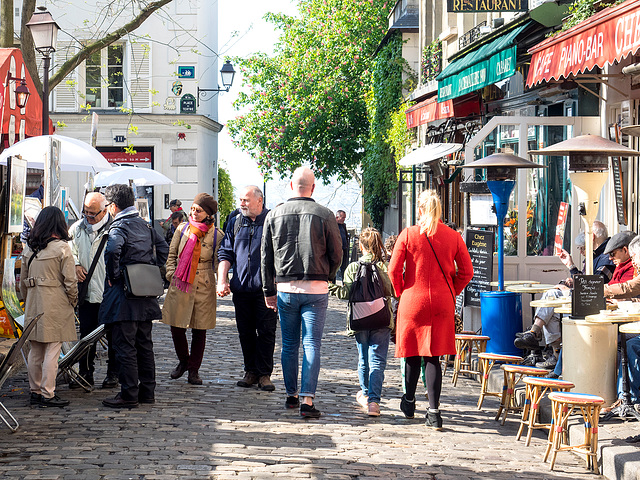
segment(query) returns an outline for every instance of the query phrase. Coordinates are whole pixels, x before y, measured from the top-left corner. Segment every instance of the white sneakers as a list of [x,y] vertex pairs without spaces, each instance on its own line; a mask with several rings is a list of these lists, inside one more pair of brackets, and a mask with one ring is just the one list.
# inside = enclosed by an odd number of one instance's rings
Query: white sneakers
[[368,397],[364,395],[363,391],[361,389],[356,395],[356,401],[362,408],[367,409],[368,407]]

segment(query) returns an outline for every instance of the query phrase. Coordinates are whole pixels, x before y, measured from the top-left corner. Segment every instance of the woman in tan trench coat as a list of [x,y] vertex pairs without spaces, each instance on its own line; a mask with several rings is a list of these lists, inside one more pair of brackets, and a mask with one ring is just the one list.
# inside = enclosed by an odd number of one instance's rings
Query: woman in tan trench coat
[[51,206],[43,209],[38,216],[33,228],[30,232],[22,260],[20,283],[20,290],[25,302],[25,323],[29,324],[38,314],[44,313],[30,335],[31,348],[28,359],[28,374],[31,392],[30,404],[45,407],[63,407],[69,404],[69,400],[63,400],[55,394],[59,355],[63,342],[77,340],[74,318],[74,307],[77,302],[78,293],[74,259],[68,241],[67,225],[62,211],[56,207]]
[[[188,221],[179,225],[175,232],[171,242],[166,268],[166,277],[170,284],[163,307],[163,322],[171,326],[172,337],[179,363],[170,375],[173,380],[179,378],[188,370],[188,383],[201,386],[202,382],[198,372],[203,358],[206,339],[206,330],[214,328],[216,323],[216,286],[215,273],[217,265],[217,252],[225,233],[214,225],[214,216],[217,211],[217,203],[209,194],[201,193],[194,198]],[[187,327],[192,329],[191,353],[189,349],[186,334]]]

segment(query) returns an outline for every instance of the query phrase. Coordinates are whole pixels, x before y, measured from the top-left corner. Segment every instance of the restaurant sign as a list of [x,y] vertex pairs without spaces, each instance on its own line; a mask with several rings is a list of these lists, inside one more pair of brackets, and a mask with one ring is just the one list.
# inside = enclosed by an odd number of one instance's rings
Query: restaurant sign
[[512,76],[515,72],[516,64],[516,46],[513,46],[499,52],[485,60],[475,64],[463,70],[457,74],[449,76],[438,82],[438,101],[443,102],[480,89]]
[[433,121],[449,118],[454,116],[453,103],[452,99],[441,103],[433,99],[431,99],[424,102],[419,103],[407,109],[406,114],[407,128],[414,128],[420,125],[423,125]]
[[531,87],[540,82],[565,77],[616,62],[640,50],[640,2],[626,2],[617,7],[606,9],[588,20],[570,30],[565,34],[545,41],[529,50],[532,55],[531,66],[527,80],[527,86]]
[[447,0],[447,12],[457,13],[474,12],[503,12],[528,11],[528,0]]

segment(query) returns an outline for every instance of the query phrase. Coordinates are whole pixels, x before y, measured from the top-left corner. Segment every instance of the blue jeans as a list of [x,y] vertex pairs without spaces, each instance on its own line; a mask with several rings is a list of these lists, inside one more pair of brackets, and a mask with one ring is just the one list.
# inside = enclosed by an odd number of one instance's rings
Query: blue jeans
[[[626,344],[628,359],[629,388],[631,396],[631,402],[636,403],[640,402],[640,335],[627,340]],[[618,380],[617,384],[618,398],[622,398],[623,394],[622,383],[622,366],[619,364],[618,373]]]
[[381,392],[384,378],[384,372],[386,365],[390,336],[390,328],[382,328],[380,329],[360,331],[355,334],[359,356],[358,365],[358,374],[361,389],[370,402],[380,403]]
[[328,303],[328,294],[297,294],[282,292],[278,292],[277,302],[279,313],[282,336],[282,347],[281,360],[286,391],[289,396],[295,395],[298,391],[298,364],[300,340],[302,335],[303,357],[300,395],[314,398],[320,369],[320,350]]

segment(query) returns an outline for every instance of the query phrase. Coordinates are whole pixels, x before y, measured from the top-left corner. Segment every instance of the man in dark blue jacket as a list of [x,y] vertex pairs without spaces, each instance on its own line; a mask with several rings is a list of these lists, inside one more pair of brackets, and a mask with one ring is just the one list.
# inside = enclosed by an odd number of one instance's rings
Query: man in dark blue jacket
[[[112,325],[112,340],[117,362],[120,366],[119,377],[122,391],[114,397],[103,400],[103,405],[110,408],[135,407],[140,403],[155,403],[155,365],[151,333],[152,329],[152,321],[162,317],[157,298],[140,297],[132,298],[125,297],[123,273],[123,266],[135,264],[148,264],[165,265],[169,248],[164,240],[139,214],[134,205],[135,196],[130,186],[118,184],[107,187],[105,193],[109,213],[114,219],[109,230],[105,251],[106,278],[103,300],[99,310],[99,318],[101,323]],[[154,245],[156,258],[154,260]]]
[[[217,294],[222,297],[232,292],[236,315],[236,322],[243,354],[245,374],[243,379],[237,382],[238,386],[248,388],[256,384],[263,390],[272,392],[275,388],[270,378],[272,374],[277,322],[277,312],[266,307],[262,290],[261,269],[261,244],[264,220],[269,210],[264,207],[263,192],[257,186],[247,186],[242,191],[240,197],[240,212],[228,220],[224,239],[218,251],[219,260]],[[229,283],[228,272],[233,266],[233,277]]]

